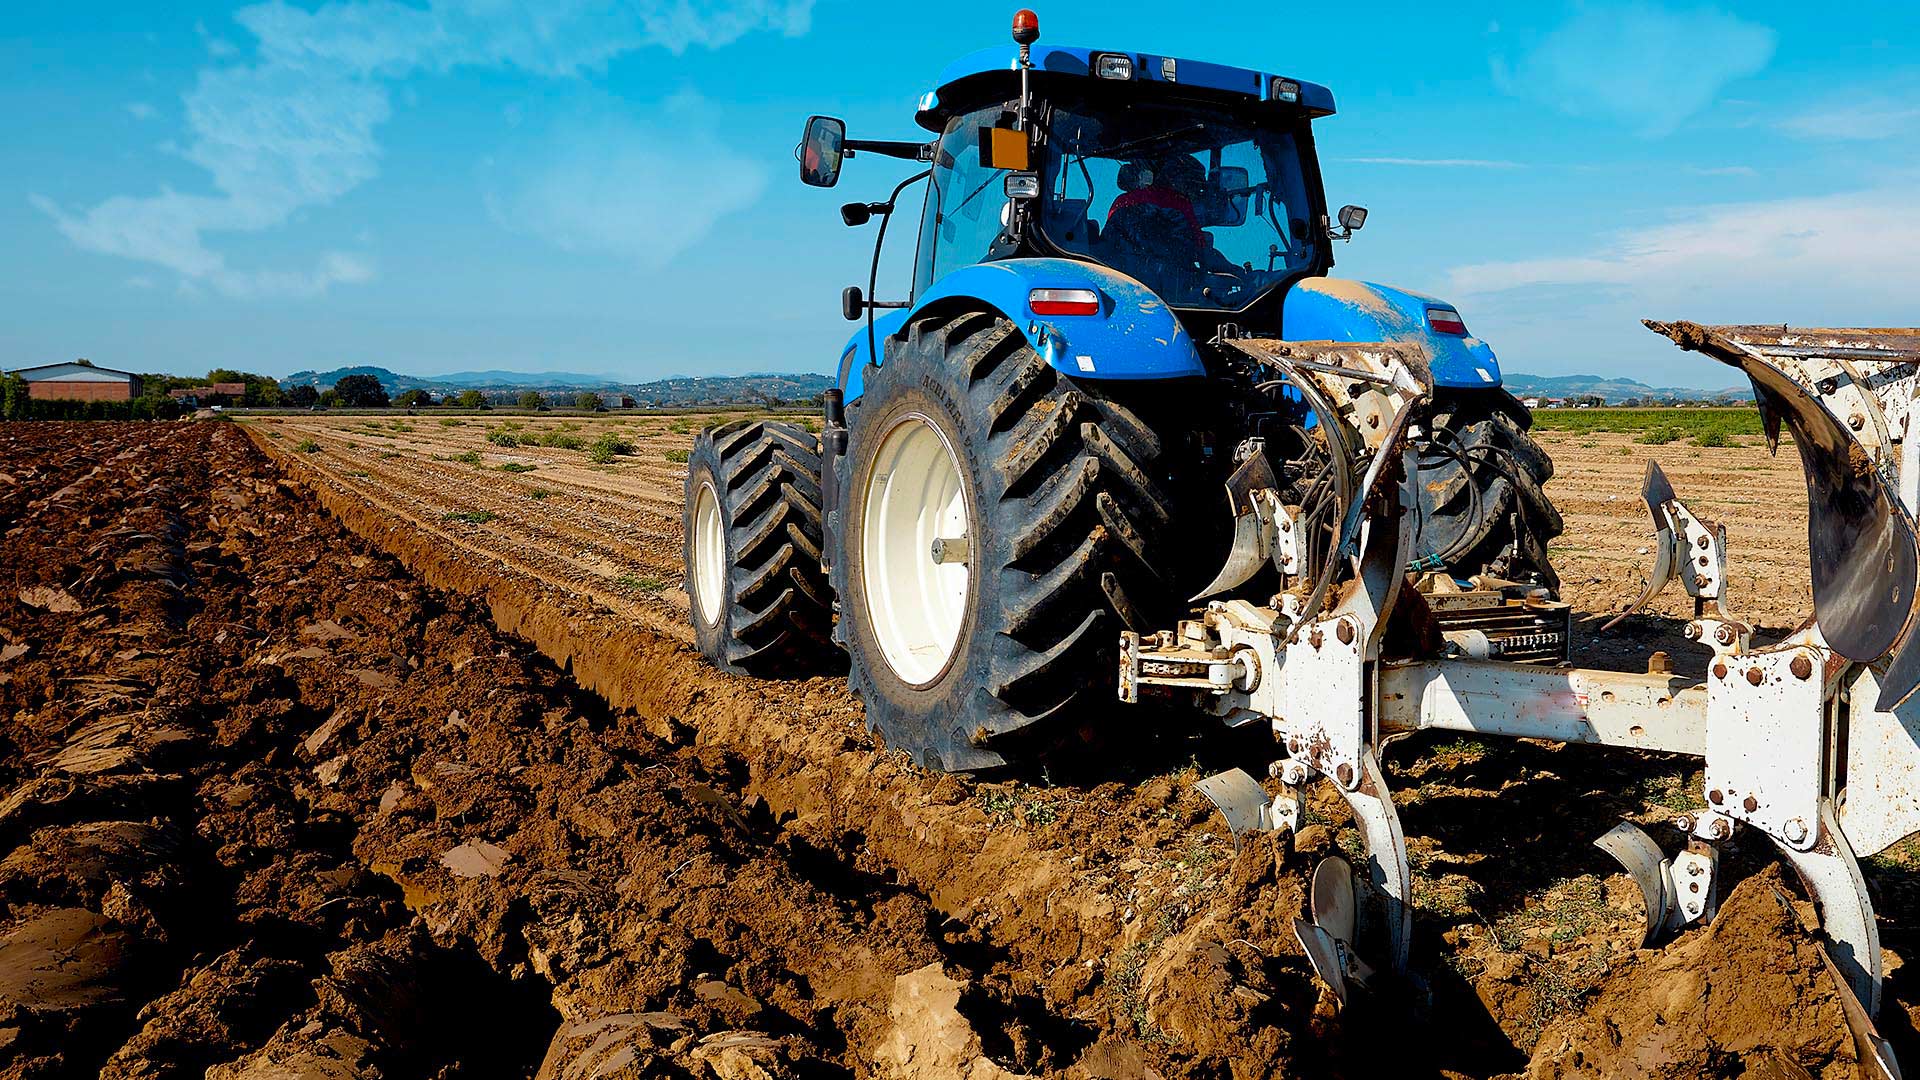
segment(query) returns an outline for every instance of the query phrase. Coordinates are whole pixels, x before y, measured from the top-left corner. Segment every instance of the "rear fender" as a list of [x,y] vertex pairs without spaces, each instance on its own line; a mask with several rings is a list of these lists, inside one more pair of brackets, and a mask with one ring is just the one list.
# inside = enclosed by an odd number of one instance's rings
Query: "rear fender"
[[[876,321],[875,332],[884,356],[886,339],[903,336],[906,326],[922,316],[962,310],[988,310],[1005,317],[1052,367],[1077,379],[1148,380],[1201,376],[1205,369],[1194,343],[1173,313],[1149,288],[1131,277],[1094,264],[1065,259],[1035,258],[968,265],[937,280],[909,311],[895,311]],[[1036,316],[1027,302],[1031,291],[1040,288],[1091,289],[1100,296],[1100,312],[1083,316]],[[867,330],[862,326],[842,351],[840,380],[848,403],[857,399],[862,391],[864,368],[869,357]]]
[[1303,279],[1285,297],[1282,318],[1282,335],[1292,341],[1395,341],[1419,343],[1429,351],[1434,386],[1454,388],[1492,388],[1501,386],[1501,372],[1492,349],[1480,339],[1436,332],[1428,324],[1428,309],[1454,307],[1435,298],[1373,283],[1323,277]]

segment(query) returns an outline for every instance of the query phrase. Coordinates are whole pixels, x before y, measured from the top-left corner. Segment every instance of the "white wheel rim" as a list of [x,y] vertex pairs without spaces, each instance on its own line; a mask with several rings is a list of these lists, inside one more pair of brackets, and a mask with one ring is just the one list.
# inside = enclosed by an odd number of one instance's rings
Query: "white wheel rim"
[[717,496],[711,483],[702,483],[696,494],[694,521],[694,585],[695,599],[700,616],[707,625],[717,625],[721,613],[725,573],[725,531],[721,518]]
[[[954,655],[965,616],[972,555],[965,487],[956,460],[943,435],[922,415],[904,416],[883,438],[868,475],[863,506],[861,542],[861,573],[871,633],[896,676],[911,686],[926,686],[941,676]],[[948,561],[935,561],[935,540],[947,541]]]

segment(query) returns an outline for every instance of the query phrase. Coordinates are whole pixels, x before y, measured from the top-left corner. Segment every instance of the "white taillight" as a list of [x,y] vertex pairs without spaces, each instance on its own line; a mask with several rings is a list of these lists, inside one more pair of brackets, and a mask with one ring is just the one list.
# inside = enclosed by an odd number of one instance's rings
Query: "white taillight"
[[1100,301],[1098,293],[1091,289],[1071,289],[1042,288],[1030,290],[1029,305],[1035,315],[1094,315],[1099,313]]
[[1433,307],[1427,309],[1427,320],[1430,328],[1437,332],[1457,336],[1466,336],[1467,332],[1464,322],[1457,311],[1451,308]]

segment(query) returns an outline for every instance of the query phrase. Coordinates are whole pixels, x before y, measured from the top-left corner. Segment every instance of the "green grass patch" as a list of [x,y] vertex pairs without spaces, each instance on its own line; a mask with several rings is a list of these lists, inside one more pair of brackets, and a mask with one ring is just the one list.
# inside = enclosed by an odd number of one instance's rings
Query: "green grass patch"
[[1668,407],[1535,410],[1532,423],[1536,430],[1580,434],[1600,432],[1641,436],[1658,430],[1677,432],[1667,442],[1682,438],[1698,438],[1717,432],[1721,437],[1754,436],[1763,434],[1758,410],[1750,406],[1688,408]]
[[1676,425],[1668,424],[1662,424],[1647,429],[1639,433],[1635,438],[1636,442],[1646,445],[1663,445],[1677,441],[1684,437],[1682,430]]
[[536,500],[543,500],[551,496],[552,492],[542,489],[535,489],[529,493],[529,498]]
[[483,524],[494,519],[496,515],[492,511],[479,510],[477,511],[449,512],[444,515],[444,520],[451,522],[462,522],[474,524]]
[[509,473],[524,473],[534,471],[536,466],[527,463],[517,462],[509,462],[498,466],[498,471]]
[[520,441],[513,433],[504,431],[492,431],[485,436],[488,442],[506,448],[513,448],[518,446]]
[[580,436],[565,431],[555,430],[544,433],[539,439],[539,444],[547,447],[566,450],[579,450],[585,447],[586,443]]
[[477,466],[482,463],[482,457],[479,452],[470,450],[452,456],[451,460]]
[[444,427],[456,427],[464,425],[464,421],[457,418],[439,418],[438,423]]
[[607,464],[612,462],[617,455],[629,455],[634,451],[631,442],[612,432],[606,432],[595,439],[588,449],[589,459],[596,464]]
[[294,445],[296,450],[303,453],[316,453],[320,451],[322,446],[313,439],[304,439]]
[[628,574],[619,576],[613,579],[613,584],[623,589],[631,591],[647,593],[657,593],[666,587],[666,583],[659,578],[638,576]]
[[690,451],[686,449],[671,449],[664,452],[665,459],[674,463],[686,463],[689,459],[690,455]]

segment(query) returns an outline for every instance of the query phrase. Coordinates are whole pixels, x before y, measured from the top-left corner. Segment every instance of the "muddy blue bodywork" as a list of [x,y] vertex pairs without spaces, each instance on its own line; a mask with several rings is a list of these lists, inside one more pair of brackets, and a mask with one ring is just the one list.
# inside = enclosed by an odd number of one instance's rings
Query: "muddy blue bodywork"
[[[886,338],[899,332],[911,319],[952,310],[990,310],[1007,318],[1050,365],[1074,377],[1122,380],[1174,379],[1204,375],[1205,368],[1189,334],[1169,307],[1138,280],[1099,264],[1059,258],[1023,258],[964,266],[935,282],[908,312],[895,311],[874,324],[884,360]],[[1027,302],[1033,289],[1091,289],[1101,297],[1101,312],[1085,316],[1036,316]],[[865,326],[855,332],[842,354],[841,371],[846,400],[854,401],[860,396],[868,343]]]
[[1435,298],[1379,284],[1328,278],[1309,278],[1296,283],[1284,297],[1281,332],[1285,339],[1299,341],[1408,341],[1426,346],[1436,387],[1491,388],[1501,385],[1500,370],[1492,348],[1475,337],[1436,332],[1428,325],[1429,310],[1456,311],[1453,305]]
[[[1058,258],[1029,258],[982,263],[964,267],[938,280],[910,309],[893,311],[875,321],[874,336],[885,358],[887,340],[901,333],[912,319],[951,310],[990,310],[1007,318],[1052,367],[1075,378],[1125,380],[1176,379],[1204,375],[1206,369],[1193,340],[1171,309],[1140,281],[1098,264]],[[1436,386],[1467,389],[1499,387],[1502,375],[1492,348],[1477,338],[1433,331],[1428,322],[1429,309],[1455,310],[1444,301],[1384,285],[1331,278],[1306,278],[1291,286],[1283,300],[1281,334],[1290,341],[1415,341],[1427,349]],[[1087,316],[1036,316],[1028,305],[1029,292],[1041,288],[1092,288],[1102,297],[1102,312]],[[869,357],[867,328],[862,325],[843,348],[838,369],[847,402],[857,400],[863,391],[862,372]]]

